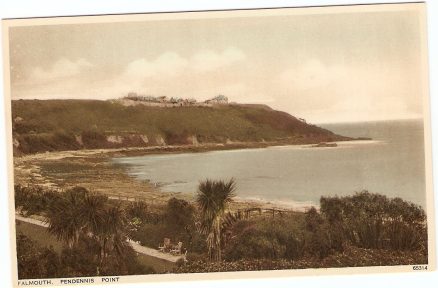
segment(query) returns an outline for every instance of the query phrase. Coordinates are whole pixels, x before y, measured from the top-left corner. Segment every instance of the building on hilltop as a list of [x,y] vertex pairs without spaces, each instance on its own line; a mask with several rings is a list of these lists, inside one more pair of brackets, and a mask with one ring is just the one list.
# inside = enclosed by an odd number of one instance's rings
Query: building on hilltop
[[210,104],[228,104],[228,98],[226,96],[222,95],[219,95],[211,99],[205,101],[205,103]]
[[193,98],[170,97],[164,96],[160,96],[156,97],[147,95],[142,95],[135,92],[129,92],[123,99],[139,102],[144,105],[150,106],[169,107],[195,106],[209,106],[221,104],[221,105],[225,105],[229,104],[227,97],[223,95],[219,95],[207,100],[203,102],[197,102],[197,100]]
[[157,101],[163,103],[168,102],[169,100],[167,96],[158,96],[160,97],[156,97]]

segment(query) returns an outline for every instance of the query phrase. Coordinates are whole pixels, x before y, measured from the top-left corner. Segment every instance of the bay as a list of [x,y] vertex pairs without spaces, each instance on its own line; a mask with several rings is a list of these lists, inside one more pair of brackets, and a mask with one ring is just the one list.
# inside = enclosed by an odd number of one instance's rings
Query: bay
[[371,137],[373,141],[355,141],[339,142],[337,147],[310,148],[306,146],[278,146],[256,149],[249,149],[173,154],[150,155],[135,157],[113,158],[114,163],[125,166],[128,174],[140,180],[148,180],[158,186],[165,192],[195,193],[199,182],[206,179],[227,180],[233,177],[237,183],[237,196],[242,199],[258,200],[289,205],[296,208],[317,205],[321,196],[340,196],[351,195],[355,192],[365,190],[386,195],[390,197],[399,197],[425,207],[425,174],[424,133],[422,119],[397,121],[327,124],[321,126],[341,135],[355,137]]

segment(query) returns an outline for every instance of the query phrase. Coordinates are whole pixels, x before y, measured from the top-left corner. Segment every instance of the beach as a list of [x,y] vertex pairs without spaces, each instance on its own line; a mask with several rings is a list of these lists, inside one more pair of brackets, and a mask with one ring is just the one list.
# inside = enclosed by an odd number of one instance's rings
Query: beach
[[[133,157],[137,156],[190,153],[198,153],[210,151],[245,149],[268,147],[268,143],[257,143],[249,144],[242,144],[222,145],[217,144],[190,146],[163,146],[140,148],[100,149],[87,150],[46,152],[14,157],[14,184],[24,186],[33,185],[62,190],[78,186],[84,187],[91,191],[106,195],[111,199],[123,201],[145,201],[149,208],[161,209],[171,197],[176,197],[190,202],[194,200],[192,194],[177,192],[162,192],[159,185],[155,185],[149,181],[140,181],[132,177],[127,173],[126,168],[120,165],[115,165],[112,159],[116,157]],[[247,199],[236,197],[232,207],[239,209],[261,207],[269,209],[291,209],[292,207],[286,203],[276,202],[269,202],[258,199]],[[297,148],[307,147],[309,145],[293,145]]]

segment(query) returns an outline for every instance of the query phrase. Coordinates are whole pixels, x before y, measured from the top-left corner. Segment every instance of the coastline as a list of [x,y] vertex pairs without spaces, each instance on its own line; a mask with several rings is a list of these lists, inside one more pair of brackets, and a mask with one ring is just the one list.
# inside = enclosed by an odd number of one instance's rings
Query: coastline
[[[106,148],[88,149],[53,151],[40,152],[31,154],[24,154],[13,157],[14,164],[30,160],[45,159],[57,160],[68,157],[83,157],[90,156],[113,157],[119,157],[140,156],[152,154],[181,153],[198,153],[214,151],[232,150],[253,149],[275,147],[293,147],[304,148],[308,147],[317,148],[325,148],[323,147],[312,147],[313,144],[323,143],[315,141],[305,142],[297,142],[277,141],[275,142],[235,142],[225,143],[206,143],[194,145],[167,145],[157,146],[135,147]],[[365,144],[382,142],[369,138],[365,139],[361,138],[353,138],[345,137],[345,139],[339,139],[335,141],[326,141],[325,143],[356,143]]]
[[[160,146],[133,148],[98,149],[86,150],[58,151],[32,154],[14,157],[14,175],[16,184],[27,185],[38,185],[56,189],[66,189],[76,186],[82,186],[92,191],[107,195],[111,199],[125,201],[134,201],[141,200],[147,202],[149,206],[158,208],[165,204],[171,197],[177,197],[192,202],[194,196],[187,193],[173,192],[164,192],[148,181],[140,181],[128,175],[125,168],[112,162],[111,159],[115,157],[130,157],[161,154],[196,153],[215,151],[250,149],[293,147],[299,148],[326,149],[340,149],[343,145],[336,147],[313,148],[311,144],[294,144],[258,142],[254,143],[210,144],[171,146]],[[316,206],[308,203],[298,203],[279,201],[271,201],[259,199],[236,198],[233,205],[233,209],[248,209],[258,207],[265,209],[278,209],[296,211],[304,211],[311,206]],[[356,140],[352,139],[347,141],[337,141],[332,143],[348,142],[352,143],[375,143],[375,141]]]

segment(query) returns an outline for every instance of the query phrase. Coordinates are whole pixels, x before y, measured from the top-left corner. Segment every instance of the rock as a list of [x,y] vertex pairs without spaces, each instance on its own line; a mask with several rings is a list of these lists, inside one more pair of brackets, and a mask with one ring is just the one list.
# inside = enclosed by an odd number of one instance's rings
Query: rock
[[76,142],[82,146],[83,146],[82,136],[80,135],[75,135],[75,138]]
[[114,135],[111,135],[107,136],[107,142],[121,144],[123,142],[123,138],[122,136]]
[[198,146],[199,144],[198,140],[196,135],[191,135],[193,136],[189,136],[187,140],[188,140],[188,141],[191,145]]
[[148,135],[140,135],[141,140],[146,144],[150,143],[149,142],[149,140],[147,136]]
[[155,140],[157,144],[157,145],[161,146],[165,146],[166,144],[166,142],[165,141],[161,135],[157,135],[155,138]]
[[336,147],[338,146],[337,143],[331,143],[321,142],[317,144],[310,147],[316,147],[314,148],[323,147]]

